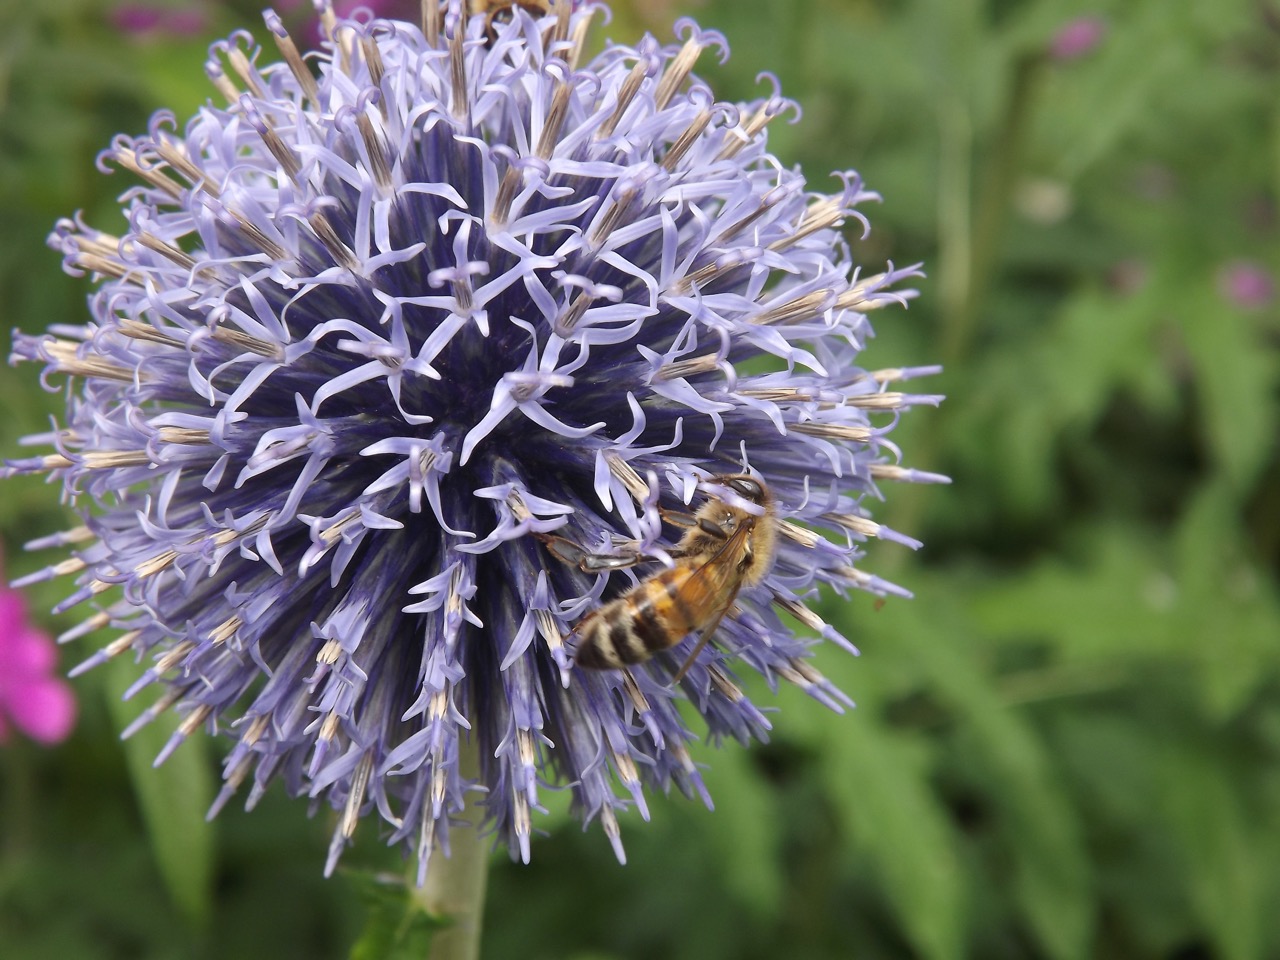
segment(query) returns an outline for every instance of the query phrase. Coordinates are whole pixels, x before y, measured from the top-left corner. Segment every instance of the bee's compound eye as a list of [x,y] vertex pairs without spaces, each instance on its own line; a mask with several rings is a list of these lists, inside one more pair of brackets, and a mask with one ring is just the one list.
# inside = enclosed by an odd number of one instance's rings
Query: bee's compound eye
[[728,480],[726,485],[745,498],[755,502],[762,500],[764,495],[762,485],[751,477],[740,476]]

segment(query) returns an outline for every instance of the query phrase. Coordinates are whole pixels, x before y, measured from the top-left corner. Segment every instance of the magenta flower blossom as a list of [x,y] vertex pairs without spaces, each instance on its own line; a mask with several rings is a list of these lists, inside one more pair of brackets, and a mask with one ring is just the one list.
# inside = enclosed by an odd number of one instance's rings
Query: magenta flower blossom
[[70,734],[76,715],[76,706],[70,687],[55,675],[57,656],[53,640],[29,621],[21,594],[0,584],[0,743],[7,742],[12,726],[39,743],[50,745],[60,742]]
[[[566,4],[538,19],[518,5],[509,20],[461,15],[457,2],[426,24],[341,19],[324,9],[325,49],[306,63],[274,13],[266,16],[278,63],[242,34],[214,47],[208,73],[226,105],[205,107],[183,128],[160,114],[145,137],[118,139],[102,159],[141,180],[127,194],[123,237],[68,220],[52,236],[69,271],[97,276],[88,323],[15,338],[14,357],[44,363],[50,384],[75,377],[65,428],[48,435],[49,453],[9,463],[17,473],[53,472],[82,510],[85,525],[42,542],[76,551],[40,575],[73,574],[78,586],[58,609],[101,604],[69,637],[109,625],[123,632],[82,666],[127,653],[147,663],[134,689],[161,682],[168,692],[138,723],[174,707],[183,718],[163,757],[201,728],[234,736],[215,810],[246,783],[251,806],[273,781],[339,809],[329,870],[364,815],[377,815],[425,869],[471,790],[482,796],[490,825],[525,860],[543,788],[567,785],[582,820],[598,820],[621,858],[617,812],[673,787],[711,803],[688,748],[696,715],[713,741],[765,739],[772,723],[734,673],[794,684],[835,711],[850,702],[811,663],[815,644],[854,647],[807,605],[823,590],[905,593],[861,567],[868,539],[920,545],[870,518],[886,484],[945,479],[901,464],[888,435],[904,411],[940,398],[899,388],[936,367],[863,367],[872,311],[902,307],[917,268],[857,268],[841,225],[869,228],[859,208],[878,197],[847,172],[826,195],[767,151],[767,126],[795,108],[774,91],[749,104],[719,102],[692,71],[704,50],[725,50],[723,37],[680,22],[681,43],[608,44],[590,61],[582,55],[594,4]],[[684,530],[671,519],[704,503],[718,474],[755,475],[772,491],[778,548],[772,566],[740,592],[686,674],[676,679],[698,636],[629,669],[591,670],[574,663],[577,624],[669,559]],[[641,564],[573,565],[547,547],[551,535]]]
[[1085,15],[1067,22],[1056,32],[1050,43],[1049,52],[1051,58],[1060,62],[1069,62],[1083,58],[1093,51],[1105,38],[1108,28],[1106,20],[1099,15]]
[[1269,305],[1275,300],[1275,281],[1271,272],[1257,262],[1245,260],[1238,260],[1225,264],[1218,272],[1218,285],[1221,295],[1229,302],[1239,308],[1247,310],[1257,310]]
[[[388,20],[418,21],[421,5],[420,0],[332,0],[331,6],[333,15],[340,19],[350,18],[359,10],[366,16],[371,15],[377,18]],[[306,31],[307,40],[313,44],[322,44],[327,38],[326,18],[318,14],[309,19]]]
[[137,37],[196,37],[208,29],[209,19],[206,13],[198,9],[177,10],[138,4],[129,3],[114,8],[109,16],[114,27],[122,32]]

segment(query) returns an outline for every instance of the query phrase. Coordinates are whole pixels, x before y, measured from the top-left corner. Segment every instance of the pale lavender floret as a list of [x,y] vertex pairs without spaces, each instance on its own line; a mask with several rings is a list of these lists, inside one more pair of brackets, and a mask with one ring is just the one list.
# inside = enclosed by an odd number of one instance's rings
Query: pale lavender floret
[[[591,63],[578,64],[578,38],[596,7],[578,4],[560,34],[555,13],[536,20],[520,9],[489,38],[484,17],[462,18],[454,5],[439,22],[436,47],[407,22],[340,20],[306,71],[274,13],[265,19],[285,62],[273,63],[245,32],[213,46],[207,72],[228,106],[207,105],[183,128],[159,113],[145,137],[118,137],[99,165],[126,168],[140,183],[123,194],[128,230],[118,239],[77,221],[60,222],[51,239],[70,273],[97,276],[89,324],[15,337],[12,356],[76,378],[64,428],[35,440],[53,452],[8,462],[10,473],[52,472],[81,506],[86,526],[32,545],[72,547],[73,557],[31,577],[78,576],[60,611],[124,588],[63,641],[108,626],[124,632],[74,672],[130,651],[147,665],[129,694],[160,681],[168,692],[134,727],[173,707],[183,719],[157,763],[200,727],[233,735],[213,816],[247,780],[250,807],[274,779],[341,812],[326,866],[331,870],[361,816],[374,811],[426,871],[428,856],[478,786],[493,829],[525,861],[543,789],[566,784],[583,821],[598,819],[621,859],[618,812],[646,808],[646,790],[673,786],[710,804],[677,703],[691,700],[713,742],[766,740],[772,723],[737,682],[736,669],[795,684],[837,712],[851,702],[810,665],[813,638],[794,635],[782,613],[855,655],[856,648],[808,607],[822,586],[908,595],[860,568],[868,539],[921,544],[870,519],[884,481],[945,482],[945,477],[903,467],[887,435],[903,412],[941,397],[898,392],[898,383],[938,372],[936,366],[867,371],[858,358],[873,333],[868,313],[907,304],[918,268],[855,269],[841,225],[870,226],[856,206],[879,198],[848,172],[827,197],[766,151],[766,123],[799,110],[776,89],[752,104],[721,104],[689,70],[699,51],[728,52],[723,37],[681,20],[676,44],[608,45]],[[573,628],[583,616],[660,566],[682,533],[659,510],[694,510],[707,495],[737,496],[706,478],[747,469],[768,482],[782,518],[776,562],[763,582],[745,590],[680,684],[670,682],[697,637],[625,672],[576,669]],[[542,538],[554,534],[607,554],[641,553],[648,563],[591,576],[554,558]],[[463,773],[466,752],[479,754],[478,780]]]

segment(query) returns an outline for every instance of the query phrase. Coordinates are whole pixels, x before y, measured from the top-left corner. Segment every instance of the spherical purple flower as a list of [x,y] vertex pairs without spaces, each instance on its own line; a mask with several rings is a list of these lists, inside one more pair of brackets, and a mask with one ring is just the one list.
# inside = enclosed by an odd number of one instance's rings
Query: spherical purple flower
[[[518,4],[508,19],[460,15],[455,4],[442,14],[429,3],[425,25],[324,16],[330,40],[308,66],[273,14],[265,16],[281,63],[240,35],[214,47],[208,73],[228,105],[206,107],[181,130],[162,114],[143,138],[119,138],[102,158],[140,179],[124,196],[128,226],[120,237],[67,221],[53,235],[70,271],[98,277],[89,323],[16,338],[15,355],[74,378],[65,427],[43,438],[55,452],[9,464],[17,472],[52,471],[82,508],[84,526],[42,541],[75,549],[46,574],[76,574],[78,587],[59,608],[102,604],[71,637],[108,625],[122,632],[84,666],[131,651],[148,663],[135,688],[163,682],[168,692],[138,723],[174,707],[183,717],[165,754],[201,727],[233,735],[218,808],[247,780],[250,806],[274,779],[340,810],[329,868],[365,813],[378,812],[394,841],[416,850],[421,868],[476,785],[497,833],[525,859],[542,787],[567,783],[583,820],[598,818],[621,856],[616,813],[655,787],[708,798],[687,746],[695,737],[678,707],[687,698],[715,741],[764,739],[770,723],[734,677],[738,670],[797,685],[834,710],[848,701],[815,670],[784,614],[847,650],[853,647],[806,605],[823,587],[901,593],[859,566],[867,537],[917,544],[869,519],[882,482],[943,479],[901,466],[887,435],[903,409],[938,398],[900,393],[894,384],[933,368],[862,369],[870,310],[902,305],[914,267],[861,274],[839,229],[872,194],[847,173],[833,195],[818,193],[766,151],[766,126],[794,106],[774,93],[748,104],[718,103],[691,70],[707,47],[724,52],[723,38],[683,21],[679,45],[610,43],[589,63],[581,56],[593,5],[562,4],[538,19]],[[623,671],[576,667],[574,627],[594,608],[667,565],[684,531],[677,518],[734,492],[707,479],[742,472],[761,478],[776,499],[778,550],[766,577],[743,589],[685,676],[674,678],[699,637]],[[596,573],[572,565],[574,546],[619,559]],[[464,751],[478,757],[478,781],[459,769]]]

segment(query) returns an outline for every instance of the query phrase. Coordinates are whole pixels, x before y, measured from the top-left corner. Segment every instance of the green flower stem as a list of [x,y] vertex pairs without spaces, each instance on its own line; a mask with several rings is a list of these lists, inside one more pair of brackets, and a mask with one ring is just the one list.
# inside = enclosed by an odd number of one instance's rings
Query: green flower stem
[[[940,242],[940,284],[942,321],[940,359],[945,368],[943,390],[964,364],[979,328],[980,314],[997,274],[1013,201],[1013,191],[1022,168],[1023,147],[1030,127],[1045,64],[1042,53],[1026,55],[1015,62],[1010,80],[1011,97],[979,161],[969,99],[965,91],[947,91],[938,117],[941,159],[938,215]],[[945,406],[937,415],[924,421],[911,445],[917,465],[938,470],[950,417]],[[889,521],[900,529],[918,530],[922,525],[928,490],[909,483],[896,491]],[[909,562],[905,553],[884,557],[883,570],[888,575]],[[974,183],[975,165],[981,169],[978,183]]]
[[[484,815],[480,792],[471,792],[465,809],[450,831],[450,856],[446,857],[438,849],[432,854],[425,884],[415,895],[426,914],[447,922],[432,937],[428,960],[478,960],[481,937],[489,855],[488,845],[481,840],[479,828]],[[474,741],[461,742],[461,771],[464,778],[475,779],[479,772],[478,748]]]
[[944,253],[950,277],[943,306],[946,312],[942,357],[945,364],[958,364],[964,361],[976,328],[978,312],[995,277],[1012,205],[1012,195],[1021,169],[1023,148],[1044,65],[1043,56],[1036,54],[1023,57],[1014,63],[1010,84],[1011,98],[984,158],[981,181],[976,186],[977,209],[970,210],[968,196],[973,160],[972,130],[968,123],[968,111],[962,104],[944,124],[943,141],[953,147],[944,189],[940,201],[943,239],[948,248]]
[[952,90],[944,93],[944,101],[938,115],[940,153],[938,207],[940,311],[942,315],[944,344],[943,359],[949,364],[964,337],[961,328],[971,304],[974,266],[972,193],[973,129],[968,105],[958,91]]
[[19,739],[15,731],[10,730],[11,741],[0,748],[0,757],[3,761],[3,777],[0,782],[4,799],[4,817],[3,844],[0,848],[0,860],[5,864],[16,864],[27,855],[32,838],[35,809],[35,787],[29,747]]

